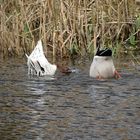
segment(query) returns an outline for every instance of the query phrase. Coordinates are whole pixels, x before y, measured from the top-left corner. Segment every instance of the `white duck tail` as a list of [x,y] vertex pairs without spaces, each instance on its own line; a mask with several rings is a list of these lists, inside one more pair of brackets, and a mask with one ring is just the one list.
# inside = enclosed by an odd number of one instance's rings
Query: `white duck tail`
[[114,77],[115,69],[114,63],[113,62],[112,57],[106,56],[107,57],[103,56],[94,56],[93,61],[90,67],[90,71],[89,73],[90,77],[99,78],[110,78]]
[[[100,48],[98,48],[98,49],[95,56],[94,57],[92,63],[90,67],[90,69],[89,73],[90,77],[99,78],[111,78],[115,77],[116,72],[112,57],[112,51],[109,49],[100,50]],[[117,76],[119,76],[118,74]]]
[[29,56],[26,54],[25,54],[28,60],[27,62],[28,70],[28,74],[36,75],[40,76],[47,75],[51,75],[51,76],[55,74],[57,67],[57,66],[50,63],[48,61],[44,54],[43,49],[43,48],[41,40],[39,40],[36,46],[32,52]]

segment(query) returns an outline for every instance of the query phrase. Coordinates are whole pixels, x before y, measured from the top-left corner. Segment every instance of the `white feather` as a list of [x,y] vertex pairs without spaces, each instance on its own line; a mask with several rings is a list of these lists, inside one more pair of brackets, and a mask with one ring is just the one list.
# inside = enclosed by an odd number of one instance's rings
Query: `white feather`
[[113,61],[111,56],[94,56],[92,64],[91,64],[89,73],[90,77],[95,77],[96,79],[96,77],[111,78],[114,76],[115,69]]
[[29,56],[26,54],[27,59],[28,59],[27,63],[28,69],[28,74],[37,75],[43,76],[44,75],[51,75],[51,76],[55,74],[57,67],[57,66],[50,63],[48,61],[44,54],[43,49],[42,43],[41,40],[39,40],[36,46],[32,52]]

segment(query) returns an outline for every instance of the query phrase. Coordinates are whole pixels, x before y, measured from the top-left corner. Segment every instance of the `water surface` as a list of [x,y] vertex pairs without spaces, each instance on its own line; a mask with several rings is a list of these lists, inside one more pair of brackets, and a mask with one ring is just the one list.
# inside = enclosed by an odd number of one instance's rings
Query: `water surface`
[[122,78],[118,80],[112,79],[99,81],[88,76],[88,70],[90,65],[90,61],[81,65],[72,66],[78,69],[78,72],[67,75],[62,74],[58,71],[54,78],[30,76],[27,75],[27,68],[25,60],[15,59],[9,60],[1,60],[0,63],[0,124],[0,139],[5,140],[76,140],[140,140],[140,69],[136,69],[132,67],[126,68],[125,67],[121,68],[121,72]]

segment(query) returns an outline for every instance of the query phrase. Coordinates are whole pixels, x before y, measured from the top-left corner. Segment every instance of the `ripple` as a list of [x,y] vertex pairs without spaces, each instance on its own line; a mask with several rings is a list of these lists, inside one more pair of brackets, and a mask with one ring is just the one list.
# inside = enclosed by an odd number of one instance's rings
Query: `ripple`
[[37,77],[33,76],[29,77],[27,74],[27,68],[25,62],[12,60],[10,62],[0,63],[1,67],[0,76],[1,76],[0,83],[0,109],[1,107],[0,116],[0,131],[1,139],[32,139],[39,140],[52,139],[69,140],[76,139],[85,140],[115,139],[119,140],[126,139],[133,139],[138,140],[140,136],[140,122],[139,118],[140,104],[139,105],[140,95],[139,93],[140,89],[139,80],[140,76],[137,71],[122,70],[122,78],[118,80],[111,79],[99,81],[91,78],[88,76],[88,72],[85,66],[77,66],[77,72],[69,75],[63,75],[58,72],[54,77]]

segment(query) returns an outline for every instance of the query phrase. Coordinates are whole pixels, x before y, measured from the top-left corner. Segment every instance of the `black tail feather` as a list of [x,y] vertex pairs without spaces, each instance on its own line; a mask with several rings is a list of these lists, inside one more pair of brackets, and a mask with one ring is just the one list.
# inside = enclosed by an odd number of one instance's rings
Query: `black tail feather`
[[112,50],[108,48],[107,48],[100,50],[99,46],[96,53],[96,56],[112,56]]

